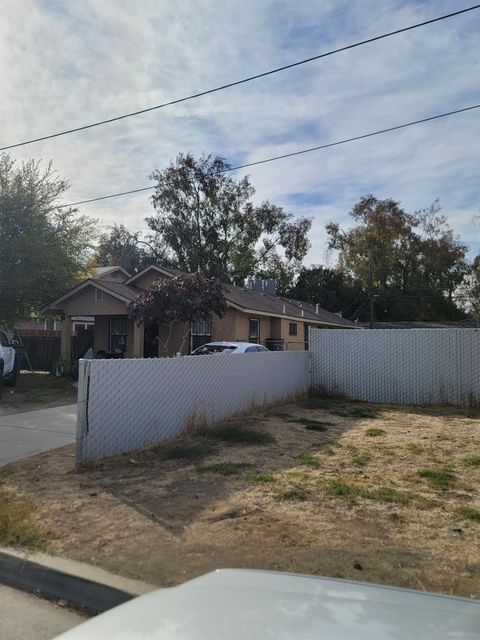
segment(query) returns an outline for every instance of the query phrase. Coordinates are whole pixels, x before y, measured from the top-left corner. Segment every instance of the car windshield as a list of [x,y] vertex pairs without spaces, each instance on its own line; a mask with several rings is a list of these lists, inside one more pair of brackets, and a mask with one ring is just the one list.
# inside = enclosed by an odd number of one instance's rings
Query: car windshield
[[206,355],[211,354],[226,353],[235,351],[236,347],[232,345],[205,345],[198,348],[191,355]]

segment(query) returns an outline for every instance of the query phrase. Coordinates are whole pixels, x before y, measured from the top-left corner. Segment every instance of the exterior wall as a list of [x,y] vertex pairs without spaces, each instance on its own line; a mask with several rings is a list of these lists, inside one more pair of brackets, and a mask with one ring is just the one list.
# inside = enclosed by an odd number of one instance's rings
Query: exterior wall
[[213,315],[211,319],[211,337],[212,341],[237,341],[236,330],[236,316],[237,312],[233,309],[227,308],[224,318],[218,318],[217,316]]
[[132,284],[133,285],[138,288],[147,290],[150,289],[152,284],[157,280],[163,277],[167,277],[158,272],[153,270],[147,272],[135,280]]
[[281,339],[282,337],[282,319],[280,318],[273,318],[272,316],[271,321],[271,336],[269,336],[273,339]]
[[123,282],[129,278],[130,277],[126,275],[120,270],[122,269],[117,269],[109,272],[105,274],[99,276],[99,279],[105,280],[109,280],[120,283]]
[[[168,347],[170,352],[175,354],[180,351],[180,344],[184,336],[187,329],[186,324],[180,324],[172,328],[171,336],[170,338]],[[162,342],[166,340],[168,333],[168,327],[160,325],[159,330],[159,357],[167,357],[171,354],[168,354]],[[182,355],[188,355],[189,351],[189,342],[188,335],[183,348],[181,351]]]
[[280,352],[241,354],[229,357],[190,357],[155,359],[81,361],[79,373],[77,436],[77,462],[124,453],[183,435],[194,429],[214,424],[236,414],[305,393],[310,385],[309,356],[308,352],[298,353]]
[[[306,346],[304,339],[304,321],[295,321],[281,318],[281,336],[285,341],[287,350],[290,351],[305,350]],[[294,322],[297,324],[297,336],[289,336],[289,324]]]
[[247,342],[249,341],[249,319],[258,319],[260,322],[260,343],[264,343],[267,339],[271,337],[271,318],[267,316],[258,316],[253,314],[249,314],[238,311],[236,311],[235,332],[236,336],[236,340]]
[[59,308],[64,311],[66,316],[87,315],[87,316],[112,315],[126,315],[126,303],[104,292],[104,297],[103,301],[95,301],[95,287],[91,286],[86,287],[70,298],[61,303]]
[[143,340],[144,336],[144,330],[143,326],[138,326],[133,320],[129,319],[127,321],[127,332],[125,358],[142,358],[144,346]]

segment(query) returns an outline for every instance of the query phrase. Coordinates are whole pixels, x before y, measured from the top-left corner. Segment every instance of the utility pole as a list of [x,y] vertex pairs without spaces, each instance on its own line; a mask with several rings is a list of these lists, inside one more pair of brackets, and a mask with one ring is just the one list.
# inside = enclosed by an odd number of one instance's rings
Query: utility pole
[[370,329],[373,329],[374,312],[374,308],[373,304],[374,300],[373,295],[373,279],[372,264],[370,259],[368,268],[369,278],[369,293],[368,291],[369,299],[370,322]]

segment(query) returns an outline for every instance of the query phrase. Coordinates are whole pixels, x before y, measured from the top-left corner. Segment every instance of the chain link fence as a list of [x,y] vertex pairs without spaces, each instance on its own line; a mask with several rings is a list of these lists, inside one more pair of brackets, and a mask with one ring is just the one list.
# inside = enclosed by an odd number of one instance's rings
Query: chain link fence
[[388,329],[355,331],[347,330],[324,330],[310,329],[310,347],[312,358],[312,386],[330,394],[336,394],[359,400],[382,403],[417,404],[442,404],[480,406],[480,329]]
[[261,353],[150,359],[106,360],[80,360],[79,375],[77,435],[77,462],[115,455],[151,445],[221,421],[233,415],[294,397],[307,391],[310,384],[309,353],[295,352]]

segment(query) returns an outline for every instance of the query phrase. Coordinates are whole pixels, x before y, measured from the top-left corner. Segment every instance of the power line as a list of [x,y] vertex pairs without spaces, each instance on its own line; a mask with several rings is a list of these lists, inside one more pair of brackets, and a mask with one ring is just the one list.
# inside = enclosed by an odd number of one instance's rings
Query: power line
[[[222,171],[224,173],[259,165],[324,149],[341,145],[382,134],[402,129],[415,125],[466,112],[480,108],[480,103],[470,106],[431,116],[417,120],[368,133],[348,138],[338,141],[316,146],[301,150],[280,155],[236,166]],[[71,207],[103,200],[136,193],[156,189],[152,186],[107,195],[75,202],[59,206],[59,208]]]
[[85,125],[72,128],[59,132],[0,147],[0,152],[18,147],[23,146],[89,129],[143,114],[211,94],[259,79],[321,59],[384,39],[466,13],[480,8],[480,3],[472,6],[447,14],[363,40],[286,65],[219,86],[143,109],[98,121]]

